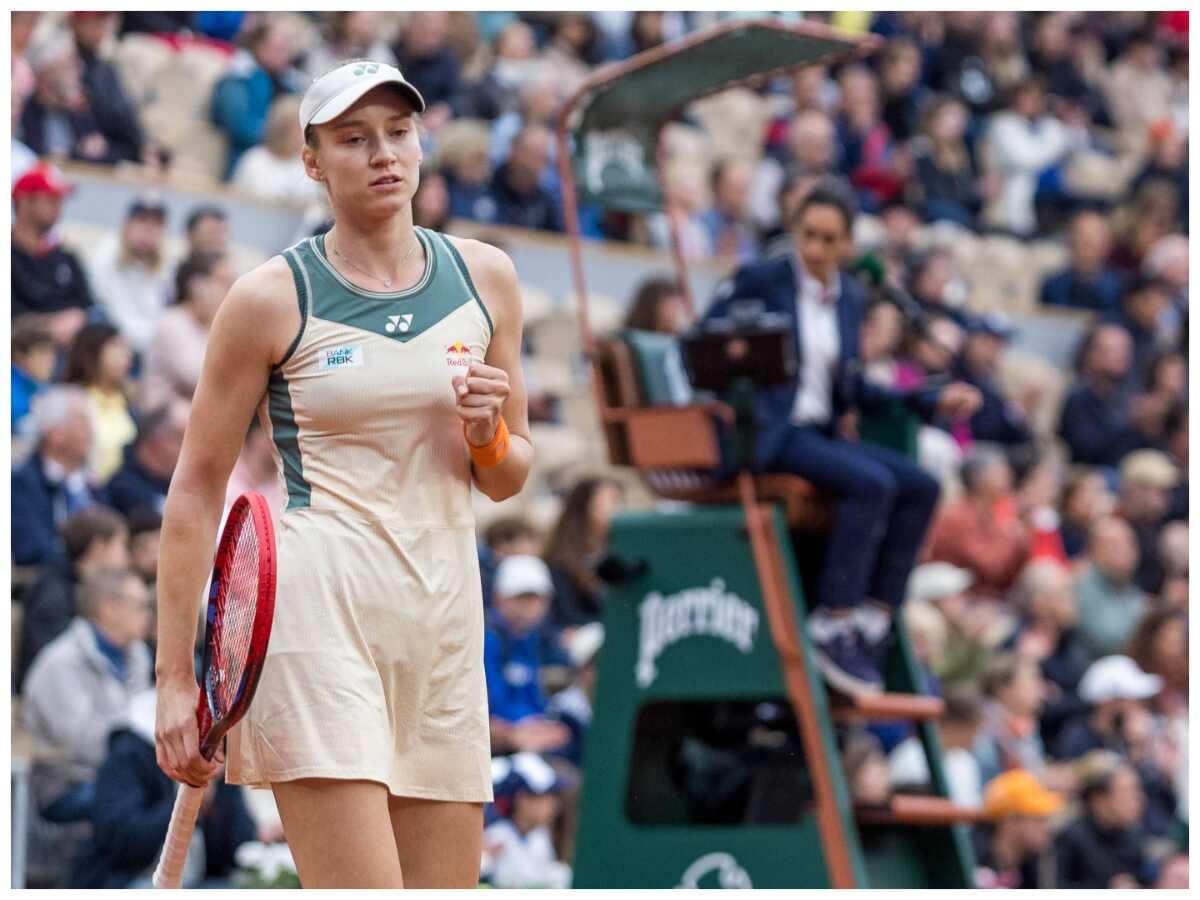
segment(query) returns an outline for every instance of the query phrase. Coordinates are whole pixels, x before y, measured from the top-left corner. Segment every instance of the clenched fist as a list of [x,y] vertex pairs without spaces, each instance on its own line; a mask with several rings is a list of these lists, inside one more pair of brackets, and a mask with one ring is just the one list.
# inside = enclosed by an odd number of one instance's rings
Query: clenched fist
[[509,377],[505,370],[474,361],[464,376],[456,376],[452,381],[455,394],[457,411],[464,424],[467,441],[474,446],[483,447],[490,443],[494,436],[500,420],[502,408],[510,393]]

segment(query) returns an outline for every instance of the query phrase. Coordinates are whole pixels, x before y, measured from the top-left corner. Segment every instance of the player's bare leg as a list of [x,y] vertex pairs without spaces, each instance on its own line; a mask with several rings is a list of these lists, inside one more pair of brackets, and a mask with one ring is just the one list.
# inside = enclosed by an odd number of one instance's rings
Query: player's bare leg
[[479,881],[483,823],[483,805],[479,803],[436,801],[391,796],[389,802],[393,832],[407,888],[476,888]]
[[389,815],[387,787],[377,782],[324,779],[304,779],[272,784],[285,834],[296,864],[303,888],[402,888],[404,882]]

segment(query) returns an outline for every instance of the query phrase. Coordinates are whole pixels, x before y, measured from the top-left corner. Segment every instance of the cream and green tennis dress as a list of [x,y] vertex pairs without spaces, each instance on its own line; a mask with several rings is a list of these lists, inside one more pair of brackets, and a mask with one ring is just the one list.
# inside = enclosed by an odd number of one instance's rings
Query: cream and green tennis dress
[[469,457],[451,381],[485,356],[493,328],[459,252],[440,233],[417,228],[427,261],[422,281],[401,293],[375,293],[350,284],[329,263],[322,236],[303,241],[283,252],[294,277],[303,325],[286,357],[273,373],[259,415],[271,432],[288,502],[277,524],[278,582],[273,631],[261,680],[249,713],[230,736],[227,765],[230,782],[256,786],[303,778],[363,779],[382,782],[394,796],[480,802],[492,799],[488,716],[483,659],[484,620],[472,504]]

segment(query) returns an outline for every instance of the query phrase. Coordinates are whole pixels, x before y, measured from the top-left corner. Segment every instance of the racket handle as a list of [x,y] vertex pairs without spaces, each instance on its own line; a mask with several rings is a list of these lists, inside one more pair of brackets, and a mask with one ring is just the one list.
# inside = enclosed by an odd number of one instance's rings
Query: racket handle
[[181,877],[199,811],[206,788],[195,788],[181,783],[178,791],[163,849],[153,876],[154,887],[161,889],[178,889],[181,884]]

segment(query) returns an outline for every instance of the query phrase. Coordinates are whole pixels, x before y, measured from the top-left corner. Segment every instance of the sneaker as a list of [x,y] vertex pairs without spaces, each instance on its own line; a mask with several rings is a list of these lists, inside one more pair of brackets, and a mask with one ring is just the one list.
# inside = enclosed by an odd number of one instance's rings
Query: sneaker
[[876,671],[883,673],[891,645],[892,615],[887,609],[871,604],[863,604],[856,608],[853,617],[859,633],[863,651],[867,656]]
[[838,616],[819,608],[808,617],[808,634],[813,647],[814,661],[829,686],[838,692],[850,695],[876,693],[882,690],[883,680],[878,666],[874,663],[872,654],[868,653],[855,617],[850,615]]

